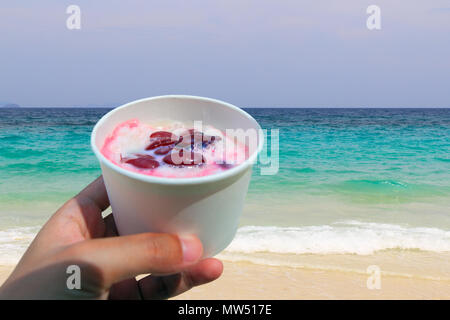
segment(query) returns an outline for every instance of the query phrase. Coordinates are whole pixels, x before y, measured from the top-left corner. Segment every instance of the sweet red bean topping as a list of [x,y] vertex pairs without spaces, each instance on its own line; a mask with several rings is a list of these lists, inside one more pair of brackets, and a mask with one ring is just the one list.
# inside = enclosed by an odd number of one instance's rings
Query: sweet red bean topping
[[124,158],[121,160],[136,167],[144,169],[152,169],[156,168],[160,165],[158,161],[154,159],[154,157],[150,155],[135,155],[138,157],[134,158]]
[[179,137],[170,132],[164,131],[159,131],[152,133],[150,136],[150,143],[146,148],[146,150],[152,150],[157,148],[161,146],[164,146],[176,143],[179,141]]
[[166,146],[161,146],[154,151],[155,154],[160,155],[164,155],[168,153],[173,149],[174,145],[168,145]]

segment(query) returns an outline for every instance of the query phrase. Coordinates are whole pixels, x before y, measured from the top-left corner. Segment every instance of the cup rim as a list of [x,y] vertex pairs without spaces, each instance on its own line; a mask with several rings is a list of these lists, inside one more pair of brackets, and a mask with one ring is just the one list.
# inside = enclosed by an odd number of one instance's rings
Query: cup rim
[[[262,148],[264,141],[260,125],[252,116],[243,110],[229,103],[216,99],[190,95],[162,95],[135,100],[127,103],[113,109],[104,115],[95,125],[91,134],[91,148],[99,161],[114,171],[134,179],[150,183],[164,185],[193,185],[219,181],[240,174],[253,164]],[[221,104],[239,113],[249,119],[254,121],[257,126],[258,134],[258,147],[245,161],[235,167],[222,172],[200,177],[186,178],[171,178],[151,176],[133,172],[120,167],[114,164],[103,155],[97,147],[95,143],[95,139],[98,128],[113,114],[120,110],[128,107],[137,103],[162,99],[173,98],[199,100],[217,103]]]

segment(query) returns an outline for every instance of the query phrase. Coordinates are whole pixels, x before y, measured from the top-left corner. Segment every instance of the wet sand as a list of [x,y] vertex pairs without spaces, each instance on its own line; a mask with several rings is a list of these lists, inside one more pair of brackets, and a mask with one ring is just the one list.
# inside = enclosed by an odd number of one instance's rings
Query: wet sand
[[381,276],[381,289],[368,289],[367,284],[368,275],[347,272],[315,270],[309,270],[296,268],[267,266],[241,262],[224,262],[225,269],[223,276],[214,282],[194,289],[179,296],[174,299],[285,299],[450,299],[450,282],[437,281],[391,276]]
[[4,282],[8,277],[13,270],[14,267],[12,266],[0,266],[0,285],[4,283]]
[[[224,254],[220,256],[224,261],[224,272],[221,278],[212,283],[198,287],[176,297],[175,299],[316,299],[450,299],[450,282],[449,253],[435,254],[420,252],[382,252],[369,256],[347,255],[311,255],[285,256],[269,254],[251,255],[247,259],[261,262],[255,263],[245,261],[245,255],[240,257]],[[380,268],[380,286],[376,289],[376,282],[369,282],[369,288],[367,284],[369,278],[374,275],[367,272],[367,266],[374,265]],[[0,266],[0,283],[2,283],[12,271],[13,266]],[[233,259],[240,261],[229,261]]]

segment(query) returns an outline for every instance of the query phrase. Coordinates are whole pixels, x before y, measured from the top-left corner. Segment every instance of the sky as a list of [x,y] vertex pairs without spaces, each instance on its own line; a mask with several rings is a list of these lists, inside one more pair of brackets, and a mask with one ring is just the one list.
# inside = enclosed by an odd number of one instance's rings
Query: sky
[[[10,1],[0,0],[0,101],[15,103],[25,106],[77,106],[100,105],[115,106],[144,97],[167,94],[189,94],[217,98],[242,107],[450,107],[450,1],[438,0],[326,0],[212,0],[108,1],[70,0]],[[68,5],[77,4],[81,10],[81,30],[69,30],[66,25]],[[369,30],[365,24],[369,16],[365,11],[369,5],[377,5],[381,10],[381,30]]]

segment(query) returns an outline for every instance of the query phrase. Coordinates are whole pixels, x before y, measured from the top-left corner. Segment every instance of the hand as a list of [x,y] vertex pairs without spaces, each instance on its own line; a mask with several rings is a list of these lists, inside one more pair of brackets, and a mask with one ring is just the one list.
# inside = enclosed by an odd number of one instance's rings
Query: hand
[[[215,280],[221,275],[223,268],[221,261],[212,258],[201,260],[202,250],[202,243],[194,236],[179,237],[175,235],[148,233],[118,237],[112,213],[103,219],[102,212],[110,206],[102,177],[100,177],[60,208],[41,229],[10,276],[0,289],[0,299],[95,299],[99,298],[122,299],[165,299],[179,294],[195,286]],[[81,289],[69,289],[67,282],[73,271],[68,272],[68,266],[79,266]],[[137,282],[136,275],[152,273]]]

